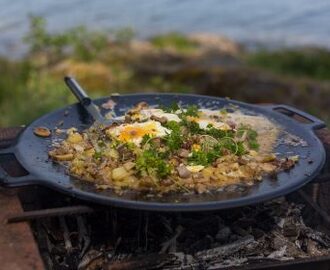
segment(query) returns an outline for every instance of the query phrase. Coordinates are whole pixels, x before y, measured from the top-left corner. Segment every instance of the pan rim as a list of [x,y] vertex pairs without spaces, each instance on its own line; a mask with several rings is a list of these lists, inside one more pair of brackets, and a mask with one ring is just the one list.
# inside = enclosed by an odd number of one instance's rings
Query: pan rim
[[[138,201],[121,198],[110,197],[100,194],[88,192],[78,189],[73,190],[65,189],[54,181],[52,183],[43,181],[42,179],[33,180],[34,184],[38,184],[49,187],[68,194],[75,197],[89,201],[96,202],[96,196],[99,203],[126,208],[153,211],[201,211],[233,208],[236,207],[258,203],[267,200],[273,199],[277,197],[285,195],[301,187],[312,180],[321,170],[325,163],[325,150],[322,144],[311,129],[305,127],[294,120],[278,113],[275,114],[289,120],[303,128],[314,138],[318,148],[321,150],[321,161],[311,175],[305,177],[304,180],[290,186],[284,191],[281,189],[251,196],[253,197],[247,196],[221,201],[190,202],[190,203],[181,202],[179,203]],[[248,109],[256,108],[258,113],[266,112],[266,117],[276,112],[271,112],[261,105],[251,104],[239,101],[217,97],[202,95],[174,93],[135,93],[131,94],[124,94],[119,96],[125,97],[158,96],[174,96],[210,99],[213,98],[220,101],[224,101],[238,105]],[[64,110],[72,106],[75,106],[79,103],[75,103],[53,111],[37,119],[28,125],[20,135],[20,138],[24,136],[23,134],[37,122],[44,120],[51,114],[55,114]],[[20,139],[18,139],[16,146],[14,150],[18,160],[22,165],[24,167],[19,150]],[[95,99],[96,102],[104,100],[112,96]],[[37,178],[39,173],[34,173]]]

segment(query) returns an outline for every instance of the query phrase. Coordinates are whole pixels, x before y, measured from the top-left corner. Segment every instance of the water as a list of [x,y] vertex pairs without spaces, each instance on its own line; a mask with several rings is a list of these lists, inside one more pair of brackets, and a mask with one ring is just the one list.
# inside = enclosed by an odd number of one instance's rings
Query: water
[[264,46],[307,46],[312,45],[330,48],[330,0],[324,0],[202,0],[113,0],[109,1],[99,0],[54,0],[0,0],[0,54],[15,55],[21,53],[25,48],[21,41],[22,36],[27,32],[29,25],[28,14],[39,15],[47,19],[49,31],[58,31],[79,25],[85,25],[92,29],[113,29],[130,26],[134,28],[138,37],[143,38],[156,34],[172,31],[177,31],[185,33],[200,32],[207,32],[224,35],[237,41],[249,44],[260,44]]

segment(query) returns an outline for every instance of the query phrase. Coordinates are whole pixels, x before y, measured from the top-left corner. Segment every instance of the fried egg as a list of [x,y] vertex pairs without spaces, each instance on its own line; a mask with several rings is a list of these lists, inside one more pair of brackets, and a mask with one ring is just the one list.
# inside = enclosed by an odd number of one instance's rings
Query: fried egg
[[198,123],[199,127],[202,129],[207,129],[209,125],[211,125],[216,128],[222,130],[231,130],[231,127],[226,123],[219,121],[214,120],[204,116],[198,117],[194,117],[188,116],[187,120]]
[[141,143],[144,136],[148,135],[152,137],[163,137],[172,131],[164,127],[157,121],[150,120],[145,122],[140,123],[124,124],[117,126],[111,128],[107,130],[108,135],[116,137],[120,141],[133,143],[139,146]]
[[155,116],[159,118],[165,117],[168,120],[166,121],[171,121],[180,122],[181,120],[177,115],[173,113],[169,113],[165,112],[161,109],[144,109],[142,110],[141,110],[140,114],[142,117],[142,119],[145,118],[149,119],[150,117]]
[[[203,129],[207,129],[208,125],[210,125],[210,124],[214,127],[223,130],[229,130],[231,129],[229,125],[221,121],[220,122],[219,111],[208,110],[206,109],[201,109],[198,117],[188,117],[188,120],[193,121],[198,123],[200,128]],[[145,110],[141,110],[140,115],[142,119],[150,119],[150,117],[155,116],[159,118],[166,117],[167,121],[171,121],[180,122],[181,120],[177,114],[173,113],[167,113],[165,112],[161,109],[143,109]],[[218,116],[218,120],[214,117]]]

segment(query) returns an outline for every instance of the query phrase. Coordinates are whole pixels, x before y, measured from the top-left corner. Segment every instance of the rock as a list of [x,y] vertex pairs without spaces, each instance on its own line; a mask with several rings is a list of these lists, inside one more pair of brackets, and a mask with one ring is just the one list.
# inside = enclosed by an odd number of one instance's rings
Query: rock
[[226,53],[235,55],[239,54],[242,50],[242,46],[239,44],[223,36],[215,35],[216,34],[202,33],[194,33],[196,34],[192,34],[188,37],[193,41],[196,42],[203,49],[210,49],[217,50],[222,53]]

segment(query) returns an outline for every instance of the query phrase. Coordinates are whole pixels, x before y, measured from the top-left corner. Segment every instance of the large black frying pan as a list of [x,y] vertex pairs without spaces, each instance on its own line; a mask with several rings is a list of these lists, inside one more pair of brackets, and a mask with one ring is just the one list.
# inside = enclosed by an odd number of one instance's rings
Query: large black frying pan
[[[75,104],[48,114],[38,119],[24,129],[20,135],[15,145],[0,152],[2,154],[13,154],[29,174],[21,177],[9,176],[0,166],[0,182],[3,186],[10,187],[29,185],[42,185],[76,197],[97,203],[127,208],[162,211],[190,211],[223,209],[252,204],[274,198],[294,191],[313,179],[320,171],[325,161],[325,152],[321,143],[315,135],[314,130],[324,127],[324,123],[318,119],[294,108],[283,105],[267,106],[258,106],[221,98],[198,95],[168,94],[133,94],[111,97],[118,104],[115,108],[117,115],[123,114],[127,109],[141,101],[145,101],[151,105],[169,105],[175,102],[179,102],[183,105],[196,104],[205,108],[216,109],[235,105],[248,114],[260,114],[280,125],[286,131],[303,139],[308,144],[295,146],[288,144],[279,144],[274,151],[287,155],[299,155],[300,159],[298,164],[288,172],[279,173],[277,179],[266,179],[250,188],[242,187],[229,187],[221,191],[204,194],[193,194],[189,195],[177,194],[172,194],[161,197],[152,197],[134,192],[129,192],[119,196],[110,190],[99,191],[91,184],[67,175],[63,167],[50,161],[48,157],[52,138],[40,138],[33,134],[34,127],[45,126],[52,129],[61,121],[65,121],[62,128],[76,127],[81,130],[86,128],[92,124],[92,119],[80,104]],[[308,124],[297,122],[286,114],[296,114],[308,120]],[[103,104],[109,98],[104,98],[94,101],[99,105]],[[285,111],[285,115],[277,110]]]

